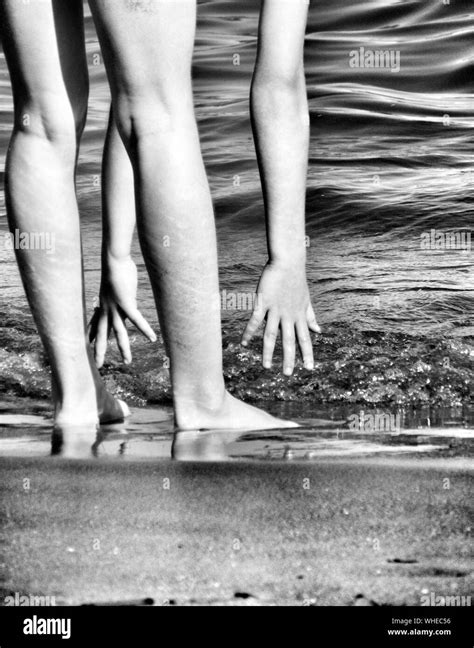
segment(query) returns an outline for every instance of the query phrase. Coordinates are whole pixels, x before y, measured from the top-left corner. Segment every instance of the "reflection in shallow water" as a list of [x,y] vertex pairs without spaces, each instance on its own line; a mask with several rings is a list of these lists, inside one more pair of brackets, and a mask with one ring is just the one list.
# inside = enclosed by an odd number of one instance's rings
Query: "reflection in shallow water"
[[344,458],[379,455],[406,455],[411,453],[471,457],[474,444],[474,423],[461,411],[406,413],[402,416],[397,413],[389,414],[383,410],[358,410],[356,426],[353,414],[312,409],[286,407],[272,413],[299,423],[301,428],[252,431],[219,430],[215,431],[198,430],[174,432],[172,408],[132,408],[132,416],[123,423],[102,426],[99,430],[75,428],[56,430],[51,435],[52,423],[46,415],[48,411],[41,402],[31,402],[29,409],[21,408],[14,402],[0,410],[0,457],[43,457],[53,454],[65,457],[125,461],[153,461],[174,459],[180,461],[249,461],[280,462],[317,461],[323,458]]
[[[454,439],[444,431],[438,431],[428,434],[421,434],[417,431],[406,431],[402,434],[355,434],[346,430],[318,430],[302,428],[291,433],[286,430],[244,432],[226,431],[185,431],[175,433],[172,446],[172,457],[179,461],[316,461],[322,458],[337,458],[380,454],[437,453],[452,447]],[[457,430],[458,449],[461,454],[468,449],[474,438],[474,430]]]
[[[212,431],[196,430],[191,430],[187,431],[178,431],[173,436],[173,440],[171,451],[172,458],[179,461],[225,461],[233,458],[229,451],[229,447],[234,444],[247,433],[233,430]],[[278,431],[273,431],[274,435]]]
[[36,429],[32,425],[6,424],[0,415],[0,457],[36,457],[58,455],[66,458],[129,461],[152,461],[173,459],[179,461],[210,462],[262,461],[267,462],[307,462],[331,459],[371,456],[405,456],[412,453],[444,457],[472,457],[474,445],[474,428],[410,428],[391,431],[371,431],[342,427],[343,421],[333,422],[317,419],[302,421],[301,428],[251,431],[219,430],[214,431],[196,430],[172,432],[168,419],[164,419],[158,411],[148,410],[147,421],[102,426],[99,430],[81,428],[55,429],[51,436],[51,427],[45,419],[38,418]]
[[54,456],[61,456],[67,458],[77,458],[75,459],[89,458],[92,456],[96,456],[100,442],[99,438],[100,432],[98,433],[96,426],[78,426],[62,427],[54,426],[51,438],[51,454]]

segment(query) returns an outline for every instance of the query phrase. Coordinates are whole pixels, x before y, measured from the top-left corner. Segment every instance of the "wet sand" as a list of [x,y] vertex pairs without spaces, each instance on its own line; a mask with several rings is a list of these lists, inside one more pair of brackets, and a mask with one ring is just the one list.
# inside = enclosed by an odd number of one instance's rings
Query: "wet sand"
[[136,604],[150,598],[154,604],[305,605],[421,605],[423,596],[438,595],[451,596],[472,594],[473,569],[471,534],[472,464],[463,458],[415,454],[313,457],[310,461],[257,460],[182,462],[154,458],[150,461],[107,457],[96,460],[75,461],[48,457],[0,457],[2,595],[14,592],[55,596],[57,603]]

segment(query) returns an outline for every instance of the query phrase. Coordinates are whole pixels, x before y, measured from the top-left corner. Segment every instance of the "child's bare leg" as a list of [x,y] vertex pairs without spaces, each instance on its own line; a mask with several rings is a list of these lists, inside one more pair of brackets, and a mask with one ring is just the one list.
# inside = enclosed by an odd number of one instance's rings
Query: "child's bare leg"
[[137,223],[140,240],[155,296],[163,335],[170,358],[176,422],[179,428],[208,427],[263,428],[284,426],[287,422],[280,421],[261,411],[238,401],[226,393],[222,373],[222,350],[215,228],[212,203],[202,158],[194,113],[190,71],[195,27],[195,0],[154,1],[140,0],[90,0],[111,84],[115,117],[134,169],[137,204]]
[[36,0],[25,3],[14,0],[6,0],[0,4],[0,20],[2,41],[11,76],[15,107],[15,123],[6,166],[6,194],[9,223],[12,231],[48,233],[55,245],[50,250],[24,249],[15,250],[23,282],[36,324],[51,364],[56,424],[60,426],[95,426],[98,415],[96,398],[103,393],[103,386],[95,386],[85,338],[80,233],[74,179],[78,141],[85,121],[88,91],[87,68],[84,50],[82,0],[44,2]]

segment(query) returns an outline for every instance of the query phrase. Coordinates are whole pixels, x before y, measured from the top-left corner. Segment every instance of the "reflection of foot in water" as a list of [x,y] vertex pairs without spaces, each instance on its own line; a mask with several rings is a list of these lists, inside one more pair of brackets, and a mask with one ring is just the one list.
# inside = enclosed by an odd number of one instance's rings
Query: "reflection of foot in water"
[[[93,426],[61,426],[55,425],[53,429],[52,440],[52,455],[59,455],[70,458],[85,458],[98,457],[100,453],[100,446],[108,438],[110,434],[125,433],[125,427],[110,424],[103,427]],[[119,447],[119,455],[124,455],[127,448],[127,441],[123,441]]]
[[244,433],[243,431],[216,430],[210,431],[188,430],[176,431],[173,438],[171,453],[172,458],[179,461],[220,461],[228,459],[227,446],[236,440]]
[[96,454],[94,448],[97,442],[97,425],[82,426],[80,425],[72,426],[61,426],[55,425],[53,431],[52,436],[51,455],[59,455],[66,458],[74,458],[79,459],[90,458]]

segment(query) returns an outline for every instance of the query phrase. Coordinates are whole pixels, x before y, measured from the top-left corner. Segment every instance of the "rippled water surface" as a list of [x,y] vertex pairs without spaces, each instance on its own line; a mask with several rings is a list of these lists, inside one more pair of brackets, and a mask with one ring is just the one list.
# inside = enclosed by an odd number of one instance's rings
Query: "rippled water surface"
[[[458,423],[472,416],[471,403],[474,350],[473,291],[473,249],[423,250],[420,246],[421,236],[432,230],[470,233],[473,227],[474,7],[472,1],[432,2],[376,0],[349,2],[311,2],[305,54],[311,125],[311,142],[307,208],[308,274],[312,296],[325,334],[315,342],[316,370],[310,375],[301,368],[288,380],[275,370],[264,372],[260,365],[260,340],[244,351],[237,344],[249,312],[223,310],[226,377],[231,390],[248,400],[297,401],[308,407],[370,405],[392,407],[454,407]],[[200,2],[194,68],[195,101],[204,154],[214,198],[218,228],[222,288],[230,291],[253,292],[265,259],[265,238],[261,195],[249,122],[247,98],[256,45],[257,1]],[[2,387],[12,395],[48,396],[47,372],[11,252],[1,247],[0,360]],[[90,114],[82,148],[77,183],[83,225],[88,306],[91,311],[99,285],[100,193],[94,178],[99,172],[109,95],[103,67],[92,65],[99,46],[88,16],[87,43],[91,80]],[[169,402],[169,385],[162,344],[154,355],[140,338],[134,339],[135,358],[133,366],[123,368],[114,349],[104,373],[111,388],[138,404]],[[352,53],[361,49],[398,51],[400,70],[350,67]],[[11,98],[3,57],[0,61],[0,152],[3,160],[11,124]],[[157,325],[150,289],[136,245],[140,268],[140,305],[145,314]],[[5,206],[1,199],[1,236],[6,231]]]

